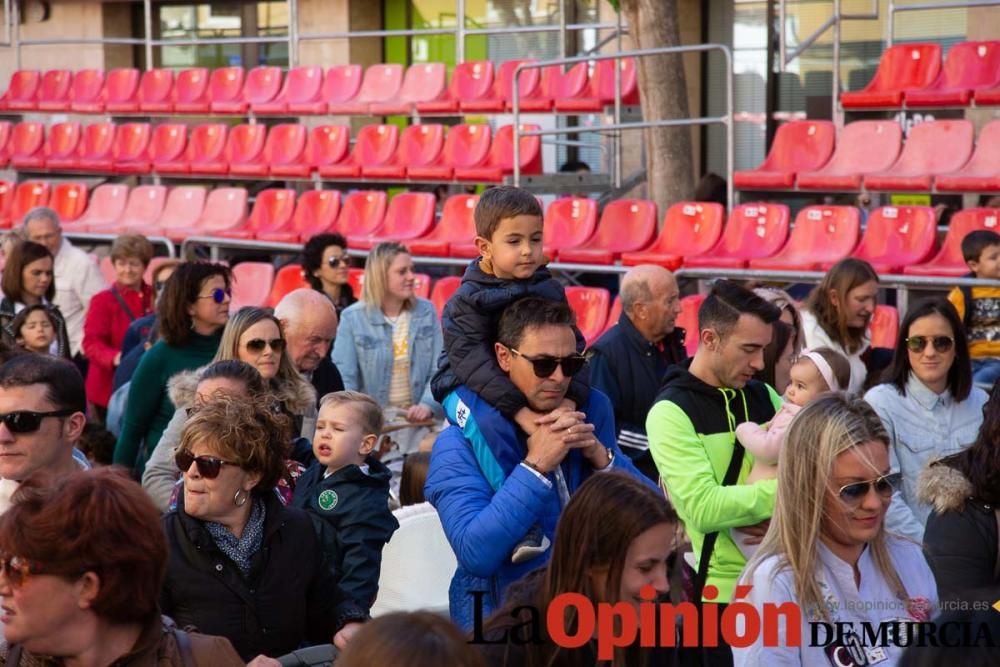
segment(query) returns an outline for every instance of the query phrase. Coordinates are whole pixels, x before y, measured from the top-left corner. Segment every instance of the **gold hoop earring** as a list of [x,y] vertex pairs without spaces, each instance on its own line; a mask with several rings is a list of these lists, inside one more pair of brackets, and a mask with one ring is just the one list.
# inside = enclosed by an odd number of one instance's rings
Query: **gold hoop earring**
[[[234,496],[234,502],[235,506],[240,507],[246,504],[250,496],[249,492],[242,489],[238,489]],[[241,492],[243,495],[241,498]]]

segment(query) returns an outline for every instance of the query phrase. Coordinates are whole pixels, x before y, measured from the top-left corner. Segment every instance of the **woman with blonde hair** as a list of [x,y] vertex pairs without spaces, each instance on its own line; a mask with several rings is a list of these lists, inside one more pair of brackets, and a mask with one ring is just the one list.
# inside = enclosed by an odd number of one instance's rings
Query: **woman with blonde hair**
[[[894,645],[873,647],[864,638],[864,622],[877,630],[880,623],[929,621],[937,602],[937,588],[919,545],[885,532],[884,519],[900,475],[889,473],[889,438],[876,412],[864,401],[833,393],[810,403],[793,421],[779,459],[777,500],[770,527],[755,556],[748,564],[740,583],[752,586],[748,601],[762,613],[763,604],[796,603],[801,613],[801,646],[789,646],[787,624],[781,621],[776,646],[764,646],[763,632],[749,648],[734,648],[735,665],[759,665],[772,658],[786,665],[825,665],[830,651],[844,656],[861,651],[874,660],[874,650],[891,664],[899,660],[903,648]],[[811,622],[838,623],[837,628],[848,628],[828,646],[810,646]]]

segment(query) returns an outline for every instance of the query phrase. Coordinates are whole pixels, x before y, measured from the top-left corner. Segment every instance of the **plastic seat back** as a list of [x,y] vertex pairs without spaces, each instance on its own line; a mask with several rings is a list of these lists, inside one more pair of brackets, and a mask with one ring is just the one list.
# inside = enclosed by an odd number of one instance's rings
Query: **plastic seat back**
[[396,158],[397,164],[404,166],[423,166],[431,164],[437,160],[442,153],[444,142],[444,127],[439,124],[421,124],[408,126],[404,131],[400,140]]
[[344,198],[335,226],[337,231],[345,235],[370,235],[381,225],[384,218],[387,206],[387,194],[383,191],[356,191],[350,193]]
[[581,245],[589,239],[594,232],[597,221],[597,202],[591,199],[576,197],[569,197],[552,201],[545,213],[544,221],[543,244],[546,254],[565,248],[571,248]]
[[173,71],[168,69],[152,69],[144,72],[139,85],[138,97],[140,105],[147,104],[168,104],[172,102],[172,97],[174,80]]
[[457,168],[474,167],[484,163],[489,153],[491,142],[491,130],[488,125],[474,124],[461,124],[452,127],[448,132],[441,158],[446,165]]
[[[10,227],[12,222],[10,217],[14,198],[15,186],[11,181],[0,179],[0,228],[6,229]],[[2,255],[0,255],[0,260],[2,260]]]
[[307,131],[305,126],[297,123],[289,123],[274,125],[268,133],[263,150],[263,161],[269,166],[293,164],[301,162],[304,155],[307,138]]
[[116,132],[116,126],[112,123],[92,123],[84,128],[79,150],[81,160],[110,160],[115,142]]
[[716,245],[721,237],[725,219],[725,210],[720,204],[707,202],[678,202],[669,208],[664,218],[660,235],[650,251],[683,256],[692,256],[703,255]]
[[830,159],[834,146],[836,131],[834,124],[830,121],[818,121],[809,120],[788,122],[779,126],[770,150],[763,162],[754,171],[800,172],[819,169]]
[[258,124],[241,124],[231,129],[227,142],[226,157],[230,165],[247,163],[256,161],[262,156],[267,130],[265,126]]
[[974,140],[974,131],[972,122],[962,119],[923,122],[913,127],[898,159],[886,172],[887,175],[892,173],[920,175],[946,173],[960,169],[968,160],[972,152]]
[[9,121],[0,121],[0,166],[8,160],[11,147],[9,144],[13,129],[13,123]]
[[140,79],[139,70],[132,68],[117,68],[109,71],[105,82],[104,95],[106,106],[123,105],[135,103]]
[[327,102],[339,103],[354,100],[360,92],[363,78],[362,66],[355,64],[344,64],[331,67],[327,71],[322,90],[322,99]]
[[353,161],[357,164],[370,166],[387,164],[391,161],[397,149],[399,134],[399,128],[394,125],[369,125],[362,128],[357,137],[352,155]]
[[285,295],[297,289],[311,287],[303,276],[303,268],[298,263],[284,266],[278,270],[274,278],[271,290],[267,300],[267,305],[272,308],[276,306]]
[[339,191],[327,190],[311,190],[303,193],[298,199],[290,228],[297,234],[297,240],[306,241],[312,236],[328,231],[333,227],[340,211],[341,196]]
[[69,99],[69,92],[73,77],[73,73],[69,70],[47,70],[42,77],[39,87],[37,97],[38,107],[43,110],[62,109],[67,107]]
[[350,136],[350,128],[342,125],[323,125],[315,127],[310,131],[305,150],[305,162],[314,167],[339,163],[348,155]]
[[246,225],[245,229],[256,232],[281,229],[290,223],[296,206],[295,190],[288,189],[268,188],[257,194],[252,211]]
[[677,317],[675,324],[676,326],[684,329],[686,333],[685,340],[685,346],[689,356],[693,356],[697,350],[700,330],[698,324],[698,311],[707,296],[704,294],[694,294],[681,298],[681,312]]
[[25,110],[35,108],[37,95],[41,80],[41,74],[36,70],[17,70],[11,76],[7,91],[3,95],[3,101],[8,108]]
[[106,184],[98,185],[91,193],[89,205],[84,213],[77,222],[81,224],[98,225],[108,225],[116,222],[124,212],[127,203],[129,189],[127,185],[121,184]]
[[57,184],[53,187],[49,202],[49,207],[56,211],[62,222],[72,222],[78,219],[83,213],[87,205],[87,187],[84,183],[65,182]]
[[398,97],[402,86],[403,74],[403,66],[399,64],[377,64],[369,67],[365,73],[361,87],[356,99],[360,102],[369,103],[376,102],[385,102]]
[[544,67],[542,75],[542,96],[556,99],[563,99],[581,97],[585,93],[589,80],[589,76],[587,63],[581,62],[573,66],[564,73],[559,65]]
[[427,233],[433,224],[435,217],[436,201],[433,193],[421,192],[403,192],[394,196],[390,202],[382,224],[375,233],[380,239],[403,241],[419,237]]
[[657,223],[657,214],[656,205],[653,201],[636,199],[619,199],[610,202],[605,206],[593,236],[585,243],[585,247],[599,249],[617,253],[627,252],[641,249],[649,245],[656,231]]
[[201,67],[185,69],[178,73],[174,88],[174,102],[179,105],[189,105],[194,104],[207,105],[208,99],[209,77],[208,69]]
[[268,102],[276,98],[282,86],[282,73],[280,67],[270,66],[259,66],[250,70],[246,76],[243,88],[243,99],[250,104],[258,104]]
[[447,70],[444,63],[417,63],[412,65],[407,69],[397,97],[400,101],[409,103],[427,101],[435,99],[442,95],[446,88]]
[[712,256],[719,256],[749,259],[774,255],[786,242],[789,225],[789,208],[783,204],[767,203],[756,203],[742,204],[732,209],[725,229],[719,242],[707,255]]
[[[500,127],[495,134],[491,145],[489,162],[492,166],[499,167],[504,175],[513,174],[514,156],[514,126],[510,124]],[[542,169],[541,158],[541,136],[522,136],[520,140],[520,153],[521,171],[525,174],[540,174]],[[522,132],[539,131],[541,127],[535,124],[524,124],[520,126]]]
[[[511,104],[513,99],[513,85],[515,69],[521,64],[534,62],[534,60],[510,60],[500,64],[495,84],[495,91],[498,97]],[[524,70],[518,78],[519,99],[526,99],[536,97],[540,94],[541,69],[534,68],[532,69]]]
[[216,231],[232,229],[241,226],[247,218],[247,203],[248,195],[245,188],[223,187],[214,189],[209,193],[204,208],[196,226],[199,233],[209,233]]
[[567,302],[576,315],[577,327],[583,335],[588,346],[603,332],[606,324],[610,306],[610,294],[607,289],[595,287],[568,286],[565,290]]
[[232,297],[230,308],[234,312],[245,306],[261,307],[266,306],[275,276],[275,270],[273,264],[266,262],[242,262],[232,267]]
[[940,250],[937,254],[929,263],[940,269],[954,269],[948,275],[962,275],[969,272],[961,250],[961,242],[967,234],[979,230],[987,230],[997,232],[1000,228],[1000,211],[992,208],[973,208],[958,210],[951,218]]
[[158,222],[159,226],[165,229],[174,228],[189,228],[194,226],[200,218],[203,211],[208,191],[202,186],[179,186],[171,189],[167,196],[164,207]]
[[927,259],[933,250],[936,239],[936,219],[932,208],[921,206],[904,206],[900,207],[884,206],[872,212],[867,221],[867,229],[854,255],[875,265],[877,270],[881,267],[888,267],[892,270],[911,264],[920,263]]
[[245,76],[243,67],[225,67],[213,70],[209,81],[209,97],[212,103],[225,102],[235,102],[241,99]]
[[154,164],[160,162],[175,162],[182,159],[187,145],[187,128],[184,124],[165,123],[157,126],[153,132],[149,147],[150,157]]
[[899,325],[899,313],[895,307],[884,304],[877,304],[870,323],[871,346],[892,349],[896,347]]
[[445,276],[437,280],[434,284],[432,288],[430,299],[434,305],[439,317],[441,317],[445,305],[461,284],[461,277],[457,276]]
[[44,181],[26,181],[17,185],[12,210],[12,217],[15,224],[20,224],[23,217],[27,212],[38,206],[46,206],[49,202],[51,190],[49,183]]
[[286,76],[284,87],[278,98],[283,100],[290,104],[294,104],[318,101],[321,97],[324,82],[322,66],[305,65],[292,68]]
[[971,89],[992,87],[1000,83],[1000,41],[970,41],[954,44],[949,50],[935,87],[950,89],[958,88]]
[[494,85],[494,67],[492,61],[467,61],[456,64],[449,87],[449,95],[452,99],[466,101],[484,98],[489,95]]
[[140,160],[146,156],[150,141],[151,129],[149,123],[125,123],[117,127],[112,153],[115,161],[126,162]]
[[[751,261],[750,268],[783,268],[780,264],[802,264],[801,270],[814,269],[817,264],[828,262],[836,262],[851,254],[858,242],[860,231],[860,211],[854,206],[843,206],[814,205],[803,208],[797,215],[786,244],[774,257]],[[771,267],[768,262],[778,262],[779,267]]]
[[105,75],[102,69],[83,69],[77,71],[73,77],[68,96],[70,107],[75,110],[92,105],[101,105],[101,96],[105,83]]
[[10,140],[10,154],[12,159],[20,156],[29,157],[39,153],[45,141],[45,127],[41,122],[23,121],[14,126]]
[[873,79],[858,93],[845,93],[842,98],[845,107],[860,106],[891,106],[900,104],[902,92],[909,89],[919,89],[929,87],[938,76],[941,68],[941,49],[938,44],[926,43],[911,43],[888,47],[883,53]]
[[864,120],[851,123],[843,128],[836,144],[833,155],[823,168],[811,173],[817,175],[828,174],[862,174],[881,171],[889,168],[898,157],[902,144],[902,129],[896,121]]
[[45,144],[45,158],[50,159],[71,159],[78,149],[82,134],[82,125],[77,122],[63,122],[51,125]]
[[156,224],[163,212],[167,197],[167,190],[166,186],[148,185],[141,185],[131,189],[124,212],[118,222],[126,229],[136,227],[144,227]]
[[188,146],[188,159],[193,164],[219,161],[223,160],[228,136],[228,126],[221,123],[212,123],[197,126],[192,130]]
[[604,60],[596,62],[591,76],[589,94],[603,103],[609,104],[614,102],[615,94],[615,66],[617,61],[620,72],[620,80],[622,99],[623,104],[638,104],[637,72],[635,60],[631,58],[624,58],[618,61],[610,60]]

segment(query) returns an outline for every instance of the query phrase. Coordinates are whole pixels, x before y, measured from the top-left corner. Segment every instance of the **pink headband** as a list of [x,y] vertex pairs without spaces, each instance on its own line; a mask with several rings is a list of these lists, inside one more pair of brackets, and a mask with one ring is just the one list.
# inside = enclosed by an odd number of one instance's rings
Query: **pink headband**
[[834,392],[841,391],[841,388],[837,380],[831,367],[822,355],[815,351],[809,350],[805,350],[799,355],[811,360],[817,368],[830,390]]

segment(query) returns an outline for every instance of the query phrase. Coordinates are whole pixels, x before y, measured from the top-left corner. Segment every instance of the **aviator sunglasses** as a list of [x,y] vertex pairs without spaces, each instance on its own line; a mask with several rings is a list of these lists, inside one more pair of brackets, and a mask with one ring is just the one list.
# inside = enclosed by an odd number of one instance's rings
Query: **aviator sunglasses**
[[848,506],[858,506],[868,494],[870,488],[874,486],[876,493],[883,498],[888,498],[892,496],[893,492],[899,488],[902,475],[898,472],[882,476],[872,480],[848,484],[841,487],[838,492],[840,499]]
[[523,358],[532,364],[534,373],[539,378],[548,378],[555,372],[556,368],[561,366],[563,376],[570,377],[580,372],[586,363],[586,359],[583,355],[577,354],[559,358],[547,356],[537,357],[528,357],[511,346],[510,350],[512,354]]
[[940,353],[945,353],[951,350],[954,346],[954,342],[953,338],[946,336],[924,336],[920,335],[908,337],[904,340],[910,352],[919,353],[924,351],[928,343],[932,343],[934,350]]
[[235,465],[231,462],[209,456],[194,456],[190,451],[181,449],[176,452],[175,457],[175,462],[181,472],[185,472],[189,470],[192,463],[196,464],[198,472],[201,476],[207,479],[214,479],[218,477],[221,471],[222,465]]
[[276,354],[282,353],[285,348],[286,340],[279,338],[267,340],[256,338],[246,342],[246,347],[249,352],[256,354],[262,353],[266,347],[270,347]]

